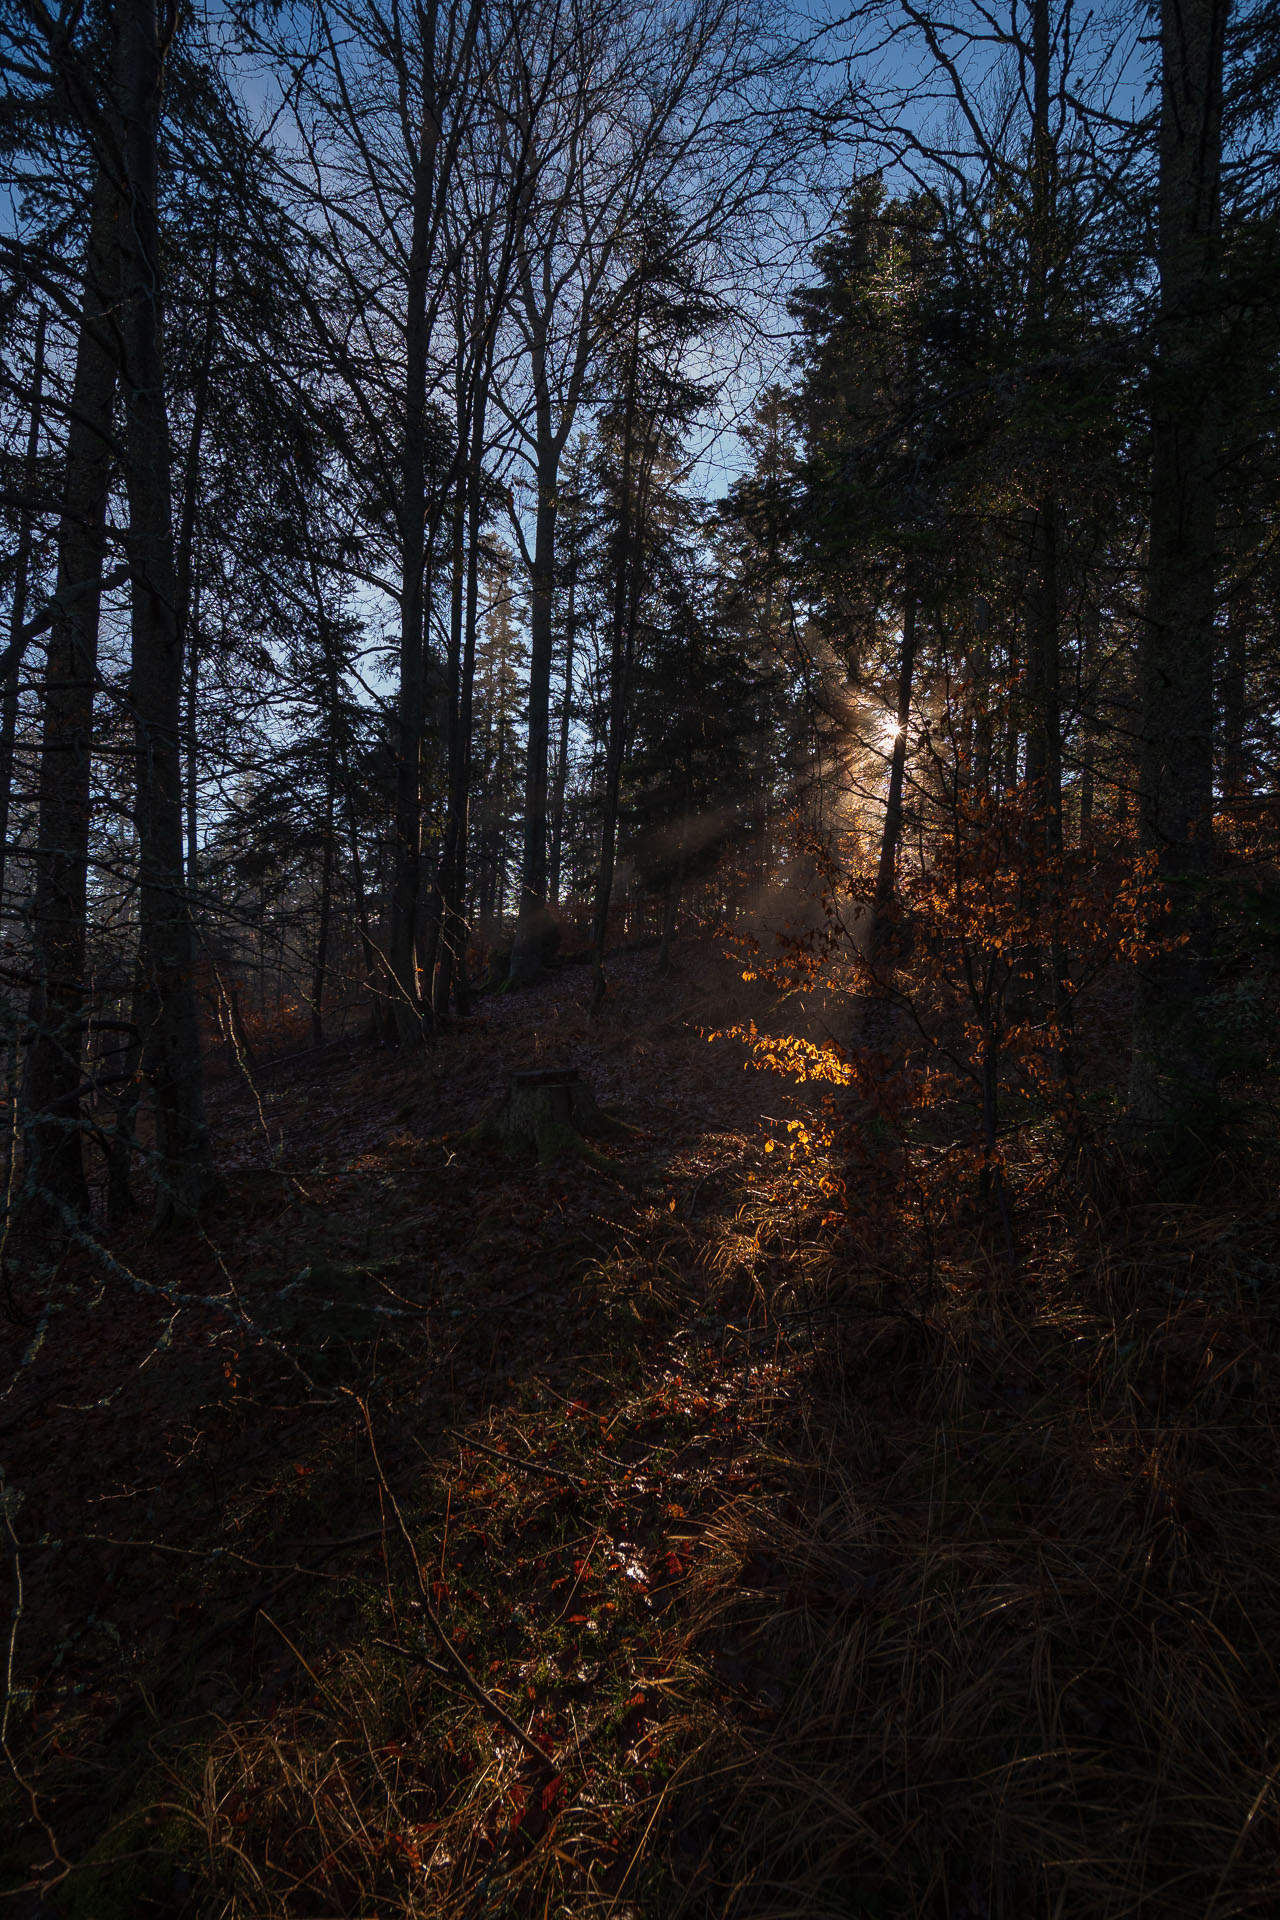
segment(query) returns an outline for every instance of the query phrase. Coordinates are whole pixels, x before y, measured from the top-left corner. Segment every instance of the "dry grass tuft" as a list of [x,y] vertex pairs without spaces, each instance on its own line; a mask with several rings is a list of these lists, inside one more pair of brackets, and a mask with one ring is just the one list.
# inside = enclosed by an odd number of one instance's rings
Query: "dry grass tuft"
[[702,1571],[705,1632],[733,1639],[739,1658],[779,1678],[785,1701],[767,1740],[742,1740],[743,1778],[722,1811],[734,1874],[722,1880],[720,1911],[731,1915],[1023,1917],[1225,1916],[1280,1911],[1280,1701],[1275,1650],[1280,1641],[1277,1309],[1269,1223],[1188,1207],[1131,1213],[1111,1239],[1099,1225],[1076,1227],[1048,1210],[1021,1223],[1027,1250],[1012,1274],[955,1235],[911,1306],[876,1277],[875,1237],[864,1234],[806,1273],[811,1314],[785,1494],[738,1502],[709,1529]]

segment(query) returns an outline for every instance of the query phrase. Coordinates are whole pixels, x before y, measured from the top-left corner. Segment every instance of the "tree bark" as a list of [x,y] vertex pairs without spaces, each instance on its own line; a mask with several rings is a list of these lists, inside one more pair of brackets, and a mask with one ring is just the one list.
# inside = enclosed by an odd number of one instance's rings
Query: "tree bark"
[[[339,692],[336,648],[331,638],[326,637],[326,689],[328,696],[324,810],[322,833],[322,856],[316,951],[313,973],[311,1003],[312,1044],[319,1047],[323,1040],[323,1006],[327,978],[336,844],[336,808],[338,761]],[[323,631],[326,621],[322,607],[318,612]]]
[[29,1040],[22,1093],[26,1203],[33,1219],[61,1231],[65,1210],[80,1216],[89,1210],[80,1125],[80,1095],[87,994],[85,974],[92,726],[116,374],[114,322],[118,276],[119,197],[105,164],[95,175],[79,335],[66,444],[55,603],[44,672],[32,934],[32,987]]
[[1032,571],[1027,596],[1027,652],[1030,705],[1027,727],[1026,774],[1029,796],[1037,817],[1037,840],[1050,857],[1062,851],[1061,793],[1061,709],[1058,562],[1057,556],[1058,506],[1052,494],[1045,493],[1037,504],[1032,537]]
[[[4,915],[18,701],[33,532],[33,512],[29,505],[21,510],[10,616],[8,654],[12,663],[4,684],[0,720],[0,924]],[[33,498],[36,488],[39,439],[42,421],[46,312],[42,306],[38,311],[33,370],[32,394],[24,470],[26,491]]]
[[605,783],[600,860],[593,914],[592,941],[593,987],[590,1012],[597,1015],[606,995],[604,959],[616,856],[616,843],[625,731],[640,587],[638,562],[643,543],[634,471],[636,456],[636,400],[644,306],[643,281],[635,295],[624,398],[622,457],[606,744]]
[[[1039,996],[1052,1012],[1061,1037],[1070,1020],[1070,1002],[1064,988],[1057,875],[1063,850],[1060,656],[1059,503],[1051,487],[1043,487],[1034,505],[1030,577],[1026,594],[1026,653],[1030,711],[1027,716],[1026,779],[1031,811],[1030,858],[1022,880],[1027,905],[1040,908],[1048,930],[1039,953],[1031,958],[1031,968],[1042,976]],[[1032,15],[1032,56],[1031,223],[1026,346],[1033,361],[1050,353],[1053,332],[1054,243],[1058,228],[1058,156],[1050,119],[1052,40],[1049,0],[1034,0]],[[1061,1043],[1056,1051],[1059,1071],[1066,1069],[1066,1049]]]
[[1159,161],[1159,304],[1151,378],[1152,466],[1147,598],[1139,645],[1140,833],[1168,889],[1172,912],[1160,932],[1183,937],[1182,945],[1142,963],[1135,1000],[1128,1113],[1149,1144],[1159,1152],[1199,1133],[1215,1104],[1216,1079],[1204,1010],[1209,928],[1200,885],[1212,866],[1216,467],[1220,434],[1215,391],[1221,372],[1214,349],[1219,244],[1223,49],[1230,0],[1163,0],[1161,15],[1162,94]]
[[[1058,534],[1059,511],[1056,496],[1046,486],[1035,502],[1031,534],[1031,566],[1026,601],[1026,657],[1031,709],[1027,717],[1026,776],[1032,805],[1038,817],[1038,840],[1050,857],[1061,851],[1061,746]],[[1050,121],[1052,41],[1049,0],[1035,0],[1032,9],[1032,69],[1031,200],[1027,304],[1026,349],[1033,359],[1048,352],[1052,327],[1053,240],[1058,221],[1057,196],[1058,159]]]
[[1046,492],[1038,503],[1033,534],[1032,577],[1027,597],[1027,645],[1031,699],[1027,733],[1027,790],[1032,813],[1029,862],[1022,881],[1027,905],[1040,911],[1046,931],[1039,953],[1031,958],[1031,991],[1042,1001],[1055,1023],[1057,1038],[1052,1051],[1059,1076],[1069,1074],[1072,1006],[1065,984],[1066,960],[1061,943],[1060,876],[1063,847],[1058,538],[1059,508],[1054,494]]
[[909,591],[904,604],[901,654],[895,730],[873,906],[872,948],[881,945],[895,890],[897,857],[901,836],[907,743],[917,644],[917,598]]
[[[428,951],[423,963],[433,1022],[446,1021],[450,1004],[457,930],[457,906],[454,874],[459,848],[455,795],[462,763],[462,742],[460,716],[464,611],[467,569],[467,504],[464,485],[460,481],[451,518],[450,624],[446,674],[447,721],[446,732],[446,825],[439,849],[432,895]],[[457,424],[460,445],[469,439],[464,404],[460,396]]]
[[193,940],[183,873],[183,794],[180,746],[183,664],[172,523],[171,452],[162,343],[162,281],[157,209],[157,133],[169,23],[163,29],[153,0],[118,0],[117,88],[123,131],[125,199],[120,227],[121,288],[124,322],[123,382],[126,412],[126,482],[132,579],[132,651],[130,689],[136,729],[136,826],[138,835],[142,1064],[152,1099],[156,1131],[155,1170],[157,1224],[166,1225],[190,1218],[218,1189],[205,1118],[193,967]]
[[569,735],[572,709],[573,680],[577,617],[576,596],[578,564],[576,550],[570,560],[567,585],[568,591],[565,620],[565,662],[552,805],[550,872],[548,886],[550,901],[558,908],[560,901]]
[[883,826],[866,950],[872,972],[869,995],[855,1005],[855,1043],[878,1050],[888,1050],[894,1016],[887,997],[893,980],[889,944],[904,808],[903,800],[908,734],[917,649],[918,600],[915,591],[907,590],[904,603],[896,719]]
[[1100,611],[1092,589],[1080,617],[1080,677],[1081,695],[1079,764],[1080,768],[1079,803],[1079,846],[1087,850],[1092,841],[1097,781],[1095,766],[1098,729],[1097,717],[1100,625]]
[[400,498],[401,610],[392,886],[386,947],[390,972],[383,1025],[386,1038],[404,1045],[421,1038],[425,1011],[417,977],[416,948],[422,836],[422,749],[425,726],[426,681],[424,584],[427,500],[426,443],[430,271],[435,220],[436,160],[440,134],[438,105],[435,98],[435,7],[434,0],[423,11],[423,97],[413,187],[412,229],[406,291],[406,386]]
[[212,359],[216,328],[219,237],[215,232],[208,284],[206,320],[194,398],[192,426],[185,457],[177,547],[176,578],[179,647],[187,661],[186,766],[185,785],[186,843],[186,880],[189,893],[195,888],[197,874],[198,774],[197,734],[199,647],[199,603],[198,582],[193,588],[193,563],[195,558],[200,462],[211,383]]
[[1227,802],[1238,802],[1245,797],[1245,767],[1244,746],[1248,642],[1256,607],[1254,583],[1250,578],[1238,584],[1229,596],[1220,668],[1217,704],[1221,730],[1220,763],[1223,796]]
[[510,982],[514,987],[530,983],[541,970],[542,947],[547,928],[547,823],[550,687],[553,653],[553,613],[559,448],[550,431],[550,404],[539,396],[537,501],[530,597],[530,657],[524,818],[517,926],[511,957]]
[[[23,634],[27,602],[33,528],[33,508],[27,505],[21,511],[7,653],[11,664],[4,681],[0,722],[0,931],[6,918],[6,889],[21,665],[25,650]],[[42,306],[38,312],[24,477],[27,496],[35,498],[39,442],[42,421],[46,312]],[[14,1144],[11,1103],[15,1097],[18,1060],[18,1034],[9,1022],[4,1046],[5,1142],[0,1174],[6,1196],[12,1189]]]
[[460,757],[456,786],[451,796],[451,817],[455,821],[456,844],[453,855],[452,879],[455,895],[458,948],[454,956],[454,996],[459,1014],[467,1013],[471,1001],[466,965],[467,947],[466,903],[468,874],[468,845],[473,758],[473,710],[479,614],[479,570],[483,466],[490,374],[486,363],[473,398],[469,476],[466,599],[464,615],[464,645],[459,696]]

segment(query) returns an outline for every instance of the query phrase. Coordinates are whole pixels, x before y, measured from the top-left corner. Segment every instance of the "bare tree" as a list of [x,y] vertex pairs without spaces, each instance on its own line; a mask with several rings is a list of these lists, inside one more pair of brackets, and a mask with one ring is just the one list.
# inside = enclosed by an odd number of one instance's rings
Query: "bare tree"
[[313,43],[299,53],[290,42],[273,50],[286,69],[298,152],[287,160],[287,187],[298,218],[323,264],[323,287],[300,286],[326,380],[342,388],[354,416],[349,453],[356,483],[392,524],[391,577],[368,567],[366,581],[393,598],[397,615],[396,749],[391,884],[383,949],[384,1035],[405,1042],[420,1034],[431,1009],[420,993],[423,782],[429,671],[426,581],[432,549],[455,481],[469,459],[466,444],[444,445],[446,359],[435,338],[474,235],[456,220],[459,190],[477,120],[486,117],[505,41],[479,0],[421,0],[407,10],[362,0],[317,13]]
[[516,41],[506,78],[509,118],[528,146],[530,186],[518,252],[513,321],[520,339],[522,379],[507,378],[498,397],[528,474],[527,512],[513,504],[513,526],[530,578],[530,666],[519,916],[511,962],[511,983],[521,985],[537,975],[547,923],[550,698],[561,461],[586,395],[594,358],[627,285],[618,252],[642,201],[661,199],[677,213],[673,246],[698,253],[713,240],[723,249],[725,277],[741,268],[749,208],[763,210],[804,143],[804,119],[789,91],[802,68],[798,59],[776,43],[762,11],[736,0],[687,0],[666,10],[574,0],[538,13]]

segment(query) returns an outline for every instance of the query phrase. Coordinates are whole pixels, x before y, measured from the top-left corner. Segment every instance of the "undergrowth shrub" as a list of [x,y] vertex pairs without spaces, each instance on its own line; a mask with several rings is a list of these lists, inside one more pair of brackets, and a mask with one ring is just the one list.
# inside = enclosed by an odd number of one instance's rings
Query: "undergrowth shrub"
[[826,1017],[821,1039],[740,1023],[709,1036],[745,1044],[750,1064],[824,1089],[820,1130],[798,1129],[796,1145],[828,1147],[838,1131],[855,1178],[845,1182],[849,1203],[893,1204],[926,1233],[974,1203],[998,1220],[1008,1254],[1013,1243],[1011,1169],[1016,1160],[1021,1178],[1056,1180],[1085,1156],[1114,1112],[1115,1066],[1105,1019],[1091,1029],[1092,1003],[1126,991],[1134,965],[1177,944],[1183,936],[1166,933],[1169,907],[1152,858],[1118,841],[1052,855],[1026,789],[995,796],[956,777],[934,802],[929,836],[906,871],[891,910],[876,907],[876,872],[868,860],[850,865],[833,839],[797,826],[798,852],[821,881],[821,921],[776,935],[771,951],[756,936],[741,936],[746,980],[760,980],[779,994],[821,1000]]

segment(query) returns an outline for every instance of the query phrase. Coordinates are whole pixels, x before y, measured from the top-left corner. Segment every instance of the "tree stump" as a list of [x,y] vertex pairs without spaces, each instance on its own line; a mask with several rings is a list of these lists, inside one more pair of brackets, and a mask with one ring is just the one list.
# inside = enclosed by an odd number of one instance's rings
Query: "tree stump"
[[601,1109],[575,1069],[553,1069],[512,1074],[505,1095],[463,1136],[462,1145],[497,1145],[512,1154],[536,1153],[540,1163],[547,1164],[565,1151],[594,1158],[583,1144],[587,1138],[628,1136],[633,1130]]

